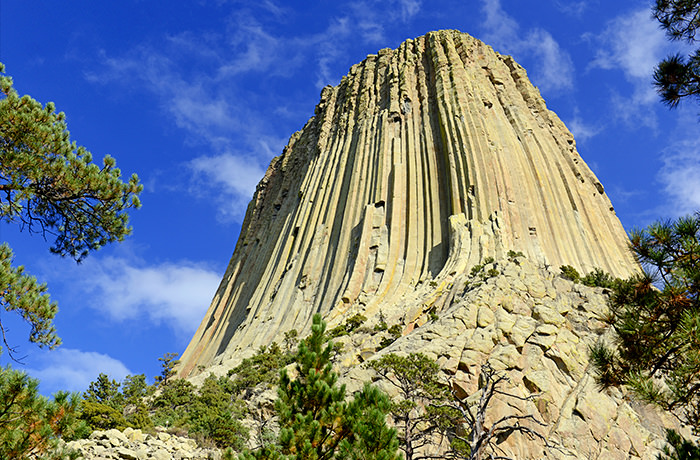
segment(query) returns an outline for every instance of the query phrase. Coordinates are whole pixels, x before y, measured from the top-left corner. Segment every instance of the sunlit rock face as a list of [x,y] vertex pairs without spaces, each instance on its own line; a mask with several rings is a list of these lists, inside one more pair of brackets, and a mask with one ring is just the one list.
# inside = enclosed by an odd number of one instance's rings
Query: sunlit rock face
[[279,339],[288,329],[307,330],[313,314],[320,311],[332,326],[350,314],[361,313],[370,319],[382,312],[410,324],[443,294],[435,287],[447,285],[490,256],[501,261],[509,251],[522,252],[528,260],[543,268],[573,265],[583,274],[597,267],[618,276],[626,276],[637,268],[627,249],[627,237],[601,184],[577,152],[573,136],[546,104],[519,64],[470,36],[456,31],[439,31],[405,42],[396,50],[384,49],[353,66],[337,87],[324,87],[314,115],[302,130],[292,135],[282,154],[273,159],[248,208],[237,246],[213,302],[182,358],[179,375],[192,377],[202,369],[226,369],[260,346]]

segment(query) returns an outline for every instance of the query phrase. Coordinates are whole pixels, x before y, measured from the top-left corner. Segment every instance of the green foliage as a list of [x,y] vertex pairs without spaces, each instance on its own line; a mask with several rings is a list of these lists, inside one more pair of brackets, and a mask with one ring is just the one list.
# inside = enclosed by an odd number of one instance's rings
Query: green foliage
[[128,427],[143,429],[153,428],[153,422],[150,417],[146,399],[153,394],[155,388],[147,384],[145,374],[135,375],[127,375],[121,384],[104,373],[100,373],[95,381],[90,383],[87,390],[83,394],[83,402],[81,412],[79,416],[93,430],[102,430],[114,428],[121,429]]
[[247,398],[255,387],[263,383],[271,385],[278,381],[280,369],[291,363],[292,355],[288,352],[283,352],[277,343],[275,341],[268,347],[261,346],[257,353],[253,357],[245,359],[235,368],[231,370],[228,374],[232,381],[232,392],[240,397]]
[[395,341],[402,336],[403,332],[403,327],[399,324],[393,324],[387,331],[390,337],[386,337],[382,340],[377,348],[377,352],[378,351],[390,345]]
[[155,377],[156,385],[160,387],[166,385],[176,374],[175,367],[181,362],[177,359],[178,353],[165,353],[163,357],[157,359],[161,362],[161,375]]
[[136,375],[127,375],[122,383],[122,398],[125,404],[137,405],[141,404],[143,400],[153,394],[155,388],[147,384],[145,374],[140,374]]
[[569,265],[562,265],[560,268],[561,276],[565,279],[578,283],[581,278],[579,272],[573,267]]
[[[199,388],[185,380],[172,378],[172,364],[176,355],[168,353],[162,358],[163,368],[157,395],[155,386],[148,385],[144,374],[127,376],[121,384],[101,373],[85,393],[80,418],[88,424],[91,429],[122,429],[129,427],[148,430],[157,425],[179,430],[194,438],[202,445],[242,449],[248,438],[248,432],[241,422],[244,417],[244,405],[233,382],[226,377],[209,376]],[[275,345],[276,353],[282,354]]]
[[600,287],[609,289],[614,287],[615,283],[619,282],[619,280],[613,277],[608,273],[596,267],[594,270],[590,272],[580,280],[582,284],[592,287]]
[[[88,253],[114,241],[120,241],[131,232],[128,222],[127,209],[140,207],[138,196],[142,189],[135,174],[125,184],[113,158],[105,156],[102,168],[93,163],[90,152],[70,141],[64,114],[55,112],[54,103],[49,103],[44,106],[27,95],[20,97],[13,87],[12,79],[4,74],[4,66],[0,64],[0,148],[0,220],[9,223],[17,223],[22,230],[56,238],[49,250],[54,253],[81,261]],[[45,285],[37,283],[34,278],[23,273],[23,267],[12,268],[12,253],[6,244],[0,247],[0,302],[6,311],[15,311],[32,326],[29,341],[51,348],[59,344],[52,322],[57,310],[56,304],[50,302]],[[0,331],[5,338],[5,328],[0,321]]]
[[103,373],[100,373],[95,381],[90,383],[87,390],[83,393],[83,398],[86,402],[97,403],[115,408],[120,408],[123,404],[123,398],[119,389],[121,383],[109,378],[109,376]]
[[244,403],[233,396],[231,381],[227,377],[216,378],[212,373],[203,383],[199,389],[198,395],[187,409],[188,419],[187,423],[189,434],[201,439],[212,441],[219,448],[230,447],[238,451],[242,450],[248,437],[248,431],[240,421],[244,415]]
[[395,432],[386,426],[385,418],[389,403],[385,395],[368,385],[349,402],[345,402],[345,386],[337,384],[337,374],[332,370],[331,359],[333,344],[326,342],[324,323],[319,315],[314,315],[312,334],[300,344],[294,359],[296,366],[294,379],[283,368],[280,379],[279,397],[276,404],[280,427],[277,443],[265,446],[252,453],[244,453],[240,459],[278,459],[311,460],[334,459],[374,459],[391,460],[398,459]]
[[98,430],[117,429],[122,430],[126,428],[128,424],[120,408],[116,408],[110,405],[98,402],[86,400],[82,404],[80,418],[90,427],[90,431]]
[[657,460],[700,460],[700,446],[689,441],[681,436],[675,431],[670,429],[666,431],[667,444],[663,449],[662,453],[657,456]]
[[434,435],[436,431],[445,431],[459,414],[456,410],[444,406],[452,399],[447,385],[439,381],[440,367],[435,361],[420,353],[411,353],[404,357],[391,353],[367,364],[397,388],[399,398],[392,403],[390,412],[399,431],[399,442],[407,460],[412,460],[416,454],[417,450],[433,444],[436,439]]
[[509,250],[507,253],[507,258],[512,261],[514,259],[520,257],[524,257],[524,255],[521,251],[517,251]]
[[298,342],[298,331],[295,329],[293,329],[284,333],[284,344],[288,352],[293,351],[296,346]]
[[195,400],[196,396],[194,385],[188,381],[183,379],[175,379],[162,386],[161,391],[152,401],[152,406],[155,410],[153,417],[154,423],[157,425],[169,427],[186,427],[188,416],[187,412],[191,403]]
[[560,268],[562,278],[567,279],[573,282],[583,284],[590,287],[600,287],[609,289],[613,288],[616,283],[620,280],[613,277],[608,273],[598,268],[596,268],[584,276],[581,277],[578,271],[573,267],[569,265],[562,265]]
[[31,458],[39,460],[56,460],[68,458],[74,458],[78,456],[58,448],[58,438],[72,439],[79,437],[86,431],[84,425],[76,419],[79,401],[77,395],[70,395],[64,392],[57,393],[52,401],[38,394],[38,381],[30,378],[24,373],[6,367],[0,369],[0,459],[16,459]]
[[499,274],[498,270],[493,267],[485,273],[482,272],[485,266],[493,263],[496,260],[492,257],[485,257],[481,264],[476,265],[471,268],[470,275],[474,277],[480,274],[482,275],[482,278],[487,277],[491,277],[496,276]]
[[631,247],[639,261],[647,269],[645,273],[614,284],[610,300],[610,322],[617,335],[613,347],[600,343],[591,351],[591,359],[598,373],[597,380],[603,387],[627,385],[644,401],[655,403],[668,410],[681,410],[689,424],[698,430],[700,419],[700,300],[700,214],[679,219],[674,222],[658,222],[643,230],[635,230],[631,235]]
[[[127,209],[140,207],[138,196],[142,188],[134,174],[127,183],[122,182],[120,172],[113,158],[105,156],[102,168],[93,163],[91,152],[71,142],[63,112],[56,113],[53,102],[43,106],[28,95],[20,97],[12,86],[12,78],[0,75],[0,89],[5,97],[0,100],[0,153],[3,159],[1,168],[3,181],[0,187],[3,197],[0,203],[0,214],[5,221],[19,223],[30,232],[55,235],[56,239],[51,248],[51,252],[81,260],[92,250],[98,249],[108,243],[121,240],[131,232],[128,222]],[[0,65],[0,72],[4,72],[4,66]]]
[[328,334],[329,338],[333,338],[349,334],[358,329],[367,319],[366,317],[360,314],[356,314],[346,320],[342,325],[339,325],[332,329]]
[[376,332],[380,332],[384,331],[388,329],[388,324],[386,323],[386,319],[382,311],[380,311],[379,314],[379,319],[378,323],[374,326],[373,330]]
[[428,313],[430,321],[433,322],[437,321],[439,318],[439,317],[435,311],[435,308],[431,308]]
[[[0,247],[0,304],[8,312],[16,311],[31,327],[29,341],[36,343],[41,347],[53,348],[62,343],[57,335],[52,321],[57,311],[57,304],[51,301],[45,284],[39,284],[33,276],[25,274],[22,265],[16,268],[12,267],[13,255],[9,246],[4,242]],[[14,351],[13,347],[9,346],[5,338],[5,329],[0,319],[0,330],[2,334],[4,343],[11,357]]]
[[[654,74],[654,82],[663,102],[672,107],[676,107],[683,98],[700,98],[700,49],[697,49],[686,58],[679,54],[672,55],[663,60],[656,68]],[[666,31],[668,37],[672,40],[680,40],[695,44],[697,31],[700,26],[700,2],[696,0],[656,0],[652,13]]]

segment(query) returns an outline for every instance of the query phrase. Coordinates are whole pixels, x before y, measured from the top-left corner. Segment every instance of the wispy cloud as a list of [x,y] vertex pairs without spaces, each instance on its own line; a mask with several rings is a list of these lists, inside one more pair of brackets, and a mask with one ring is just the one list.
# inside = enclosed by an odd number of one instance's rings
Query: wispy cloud
[[589,123],[582,119],[578,111],[575,111],[574,118],[567,122],[568,127],[574,135],[577,142],[584,142],[600,133],[602,130],[602,126]]
[[[262,2],[240,2],[214,31],[186,31],[143,43],[119,55],[101,54],[99,65],[85,75],[92,83],[114,87],[116,91],[154,95],[165,119],[177,126],[191,145],[205,149],[207,153],[195,152],[193,161],[185,161],[180,165],[190,172],[194,195],[215,204],[222,218],[240,220],[257,182],[261,178],[271,157],[279,154],[290,133],[301,125],[281,125],[276,119],[281,113],[272,114],[261,109],[279,103],[280,95],[287,97],[285,81],[303,70],[314,92],[329,84],[336,84],[348,68],[348,51],[357,40],[366,43],[387,45],[386,28],[413,20],[421,13],[422,0],[364,0],[340,3],[338,12],[312,31],[300,30],[290,33],[284,25],[295,12],[269,0]],[[546,61],[556,50],[556,44],[549,43],[542,51],[542,59]]]
[[257,184],[264,174],[264,170],[253,162],[247,162],[242,155],[236,155],[229,153],[219,155],[198,157],[189,162],[188,166],[194,174],[193,186],[195,189],[194,193],[210,194],[213,189],[218,190],[216,198],[219,205],[220,216],[225,220],[231,217],[240,220],[248,202],[251,198]]
[[664,206],[663,213],[667,215],[671,212],[674,217],[691,213],[700,209],[700,140],[696,138],[688,138],[671,143],[662,153],[662,159],[663,165],[658,176],[665,192],[668,196],[668,205]]
[[177,263],[169,262],[156,265],[147,265],[128,259],[113,257],[108,257],[100,259],[94,258],[85,262],[86,268],[92,274],[88,282],[83,283],[82,287],[88,295],[93,297],[91,304],[97,305],[113,319],[119,321],[146,319],[156,324],[167,323],[177,332],[186,335],[193,333],[208,307],[220,281],[221,274],[211,270],[201,264],[185,261]]
[[397,0],[400,7],[402,20],[405,22],[411,19],[418,14],[421,8],[422,0]]
[[546,30],[537,28],[522,32],[518,23],[504,11],[499,0],[483,0],[482,8],[485,16],[483,24],[484,33],[482,38],[500,52],[512,54],[520,61],[527,59],[533,60],[532,72],[530,76],[533,82],[544,92],[558,92],[572,88],[574,80],[574,65],[570,56]]
[[100,373],[104,373],[119,381],[131,372],[122,362],[105,354],[61,347],[55,350],[45,351],[33,357],[33,366],[25,371],[31,376],[40,380],[40,391],[44,394],[52,394],[60,390],[74,392],[83,392]]
[[581,0],[577,1],[571,0],[554,0],[554,4],[556,8],[565,13],[574,16],[578,16],[582,15],[585,10],[589,7],[589,0]]
[[644,8],[615,18],[608,23],[604,31],[600,34],[586,36],[598,50],[589,67],[621,71],[632,88],[631,93],[627,94],[613,93],[611,99],[614,114],[626,124],[654,128],[656,124],[656,118],[653,112],[648,110],[648,106],[659,103],[652,84],[653,69],[669,48],[668,42],[657,23],[650,15],[649,8]]
[[147,264],[136,255],[135,250],[127,246],[118,249],[118,255],[103,257],[97,254],[78,265],[66,263],[62,260],[52,260],[45,262],[42,275],[50,284],[70,285],[70,290],[62,295],[61,304],[70,303],[93,309],[106,321],[125,323],[137,321],[151,325],[163,325],[181,337],[189,337],[198,326],[215,293],[221,279],[221,273],[204,264],[185,260]]

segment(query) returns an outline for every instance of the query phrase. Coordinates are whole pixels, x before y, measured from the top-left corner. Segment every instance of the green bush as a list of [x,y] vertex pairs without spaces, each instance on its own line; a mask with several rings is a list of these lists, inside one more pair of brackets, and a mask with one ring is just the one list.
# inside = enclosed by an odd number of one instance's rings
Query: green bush
[[581,279],[581,283],[587,286],[593,287],[612,288],[614,285],[616,280],[608,273],[598,268],[596,268]]
[[87,423],[91,431],[98,430],[116,429],[121,430],[125,429],[129,425],[121,411],[107,404],[86,400],[82,403],[80,419]]
[[194,385],[187,380],[179,379],[175,379],[162,386],[162,392],[153,399],[151,406],[153,413],[153,420],[155,425],[171,427],[186,427],[187,423],[189,406],[195,399],[196,395]]
[[277,382],[280,370],[291,362],[291,353],[283,351],[275,341],[268,347],[260,347],[258,351],[253,357],[243,360],[240,365],[228,372],[228,374],[232,381],[232,393],[239,397],[246,397],[250,391],[260,384],[264,383],[271,385]]
[[230,447],[239,451],[243,448],[248,438],[248,431],[240,421],[244,416],[244,410],[245,406],[242,401],[233,396],[233,389],[231,381],[225,377],[217,378],[212,374],[205,380],[200,388],[197,396],[187,410],[188,415],[187,426],[189,434],[203,440],[209,440],[219,448]]
[[573,267],[569,265],[562,265],[560,268],[562,278],[578,283],[580,280],[580,275],[578,271]]
[[388,397],[368,384],[349,401],[345,401],[345,386],[337,384],[338,376],[332,369],[331,356],[333,347],[325,335],[325,324],[319,315],[314,315],[311,337],[301,342],[294,358],[296,370],[293,380],[283,369],[279,382],[279,397],[275,406],[279,418],[280,430],[277,442],[266,446],[254,452],[242,454],[241,459],[282,459],[289,455],[293,458],[309,460],[320,459],[371,459],[398,460],[396,432],[386,426],[386,415],[390,406]]
[[518,251],[509,250],[507,254],[508,259],[512,261],[514,259],[518,257],[524,257],[524,255],[522,252]]

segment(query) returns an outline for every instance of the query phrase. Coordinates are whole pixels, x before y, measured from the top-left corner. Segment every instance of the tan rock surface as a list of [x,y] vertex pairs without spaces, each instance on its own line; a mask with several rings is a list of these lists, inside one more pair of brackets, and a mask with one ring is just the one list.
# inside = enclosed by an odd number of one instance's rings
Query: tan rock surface
[[[494,262],[497,269],[511,274],[510,280],[524,279],[543,285],[547,291],[556,286],[554,297],[543,299],[533,296],[527,286],[517,287],[504,275],[489,277],[483,271],[473,276],[465,273],[454,277],[455,294],[438,313],[438,320],[426,322],[379,352],[363,354],[364,360],[376,359],[387,353],[405,354],[419,351],[438,361],[443,370],[442,380],[452,383],[460,396],[477,396],[480,366],[488,361],[496,371],[507,376],[511,381],[500,389],[521,397],[537,395],[533,401],[525,402],[503,397],[497,399],[487,413],[487,424],[506,415],[534,414],[547,425],[536,429],[552,444],[548,449],[540,440],[514,435],[499,444],[507,457],[523,459],[547,458],[562,459],[654,459],[663,443],[665,426],[681,429],[673,416],[637,402],[628,394],[616,389],[601,391],[596,384],[588,359],[589,347],[604,338],[608,330],[602,319],[608,309],[603,289],[587,287],[562,279],[557,271],[538,266],[523,256]],[[363,382],[372,379],[366,367],[355,360],[355,366],[348,366],[357,350],[368,348],[367,344],[376,342],[377,334],[356,334],[343,347],[349,351],[339,359],[344,363],[343,380],[351,391],[359,389]],[[385,311],[390,323],[401,320],[401,304]],[[380,379],[375,383],[393,397],[397,388]],[[481,323],[479,317],[486,309],[497,312]],[[550,313],[558,315],[555,327],[550,320]]]
[[[577,153],[573,136],[546,105],[520,65],[468,35],[453,31],[442,31],[404,42],[397,50],[384,49],[353,66],[338,86],[324,88],[313,118],[291,138],[282,155],[274,159],[250,203],[236,249],[207,314],[182,357],[181,376],[192,376],[199,366],[221,371],[289,329],[306,330],[314,313],[321,312],[332,324],[359,310],[369,317],[401,299],[409,316],[421,315],[422,305],[446,290],[451,276],[467,271],[488,256],[501,257],[509,250],[520,251],[533,260],[556,267],[569,263],[585,273],[597,266],[616,275],[627,275],[636,267],[626,250],[627,238],[599,182]],[[544,299],[557,289],[529,283],[531,296]],[[422,289],[433,282],[438,289]]]

